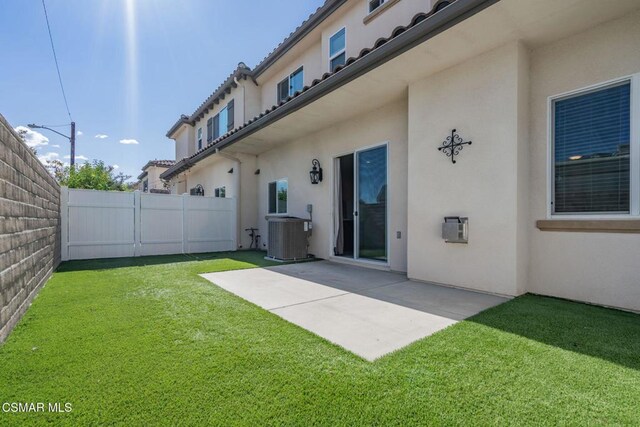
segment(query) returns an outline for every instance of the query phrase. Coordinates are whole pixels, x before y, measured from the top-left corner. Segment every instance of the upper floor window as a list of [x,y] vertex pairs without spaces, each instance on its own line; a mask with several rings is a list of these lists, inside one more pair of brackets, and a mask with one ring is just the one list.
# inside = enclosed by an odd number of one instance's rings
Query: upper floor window
[[277,91],[277,102],[279,103],[285,100],[289,97],[302,90],[304,86],[304,76],[303,67],[301,67],[293,73],[278,84]]
[[202,128],[198,128],[197,134],[198,144],[198,150],[202,149],[202,141],[203,143],[202,136]]
[[552,163],[553,187],[550,213],[560,215],[631,215],[639,215],[640,189],[640,165],[636,153],[640,148],[638,138],[631,139],[633,135],[640,135],[640,120],[631,120],[632,103],[640,103],[634,94],[638,76],[554,99],[551,104],[552,134]]
[[147,193],[149,190],[149,185],[148,180],[144,180],[143,183],[143,192]]
[[234,100],[232,100],[217,114],[208,120],[208,143],[210,143],[234,128]]
[[268,183],[268,203],[269,201],[268,212],[270,214],[287,214],[288,185],[288,181],[284,179],[283,179]]
[[380,7],[386,2],[389,0],[370,0],[369,3],[369,13],[373,12],[374,11]]
[[342,28],[330,38],[329,45],[329,68],[332,73],[336,68],[336,67],[344,65],[346,62],[346,28]]

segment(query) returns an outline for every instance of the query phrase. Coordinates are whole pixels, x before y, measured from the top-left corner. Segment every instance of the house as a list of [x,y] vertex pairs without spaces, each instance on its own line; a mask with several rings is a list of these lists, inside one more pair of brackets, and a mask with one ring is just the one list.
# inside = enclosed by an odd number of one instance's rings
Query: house
[[142,172],[138,177],[137,189],[146,193],[150,192],[153,193],[168,193],[164,182],[161,178],[160,175],[176,163],[174,160],[151,160],[142,168]]
[[[239,248],[249,247],[249,237],[243,230],[254,226],[268,242],[267,215],[308,216],[307,206],[312,204],[313,228],[309,249],[316,257],[406,273],[412,279],[510,296],[531,292],[633,310],[640,310],[640,159],[640,1],[464,0],[328,0],[257,66],[240,65],[193,114],[181,116],[167,134],[176,144],[176,163],[162,174],[175,194],[201,186],[206,194],[219,194],[220,189],[237,200]],[[442,231],[445,221],[467,218],[468,243],[446,243]],[[313,185],[309,176],[314,166],[323,170],[323,181]]]

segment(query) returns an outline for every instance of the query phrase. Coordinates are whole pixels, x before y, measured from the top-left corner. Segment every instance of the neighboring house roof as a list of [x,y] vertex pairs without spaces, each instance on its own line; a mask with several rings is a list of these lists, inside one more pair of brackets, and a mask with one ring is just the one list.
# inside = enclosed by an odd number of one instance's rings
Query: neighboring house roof
[[142,169],[143,173],[138,176],[139,180],[143,179],[147,174],[147,169],[152,166],[165,168],[169,168],[175,164],[175,160],[159,160],[155,159],[157,160],[150,160]]
[[217,139],[211,144],[190,156],[179,161],[173,166],[161,174],[161,179],[168,179],[190,168],[199,161],[232,144],[237,141],[254,133],[266,126],[305,106],[414,47],[486,8],[500,0],[439,0],[430,11],[419,13],[412,18],[407,26],[402,26],[395,28],[389,37],[378,39],[371,48],[364,48],[357,57],[350,57],[343,66],[338,67],[332,72],[325,73],[320,79],[316,79],[308,86],[240,126]]
[[229,94],[231,93],[231,89],[237,87],[236,80],[250,78],[255,82],[252,71],[245,63],[240,62],[235,70],[227,78],[190,116],[182,115],[174,125],[169,130],[166,135],[169,138],[184,124],[194,125],[196,121],[202,118],[217,104]]
[[190,118],[187,116],[183,114],[169,130],[166,135],[169,139],[171,135],[172,135],[184,124],[190,124]]

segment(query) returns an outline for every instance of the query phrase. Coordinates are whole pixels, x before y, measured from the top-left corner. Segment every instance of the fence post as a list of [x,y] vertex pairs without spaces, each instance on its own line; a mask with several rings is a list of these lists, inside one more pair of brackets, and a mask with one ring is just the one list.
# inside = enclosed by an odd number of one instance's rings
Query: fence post
[[141,199],[141,194],[139,190],[133,192],[134,196],[134,257],[138,257],[141,256]]
[[188,199],[189,195],[185,192],[182,196],[182,253],[187,254],[189,249],[188,244],[188,219],[187,221]]
[[68,208],[69,200],[69,188],[63,185],[60,189],[60,208],[61,242],[61,261],[68,261],[70,257],[69,256],[69,233],[68,220],[69,206]]

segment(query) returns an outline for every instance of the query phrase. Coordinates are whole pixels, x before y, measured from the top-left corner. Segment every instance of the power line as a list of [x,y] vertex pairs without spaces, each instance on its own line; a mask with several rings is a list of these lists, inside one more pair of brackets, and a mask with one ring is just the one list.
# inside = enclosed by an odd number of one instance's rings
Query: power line
[[45,0],[42,0],[42,3],[45,15],[46,22],[52,49],[55,63],[60,85],[65,104],[68,115],[71,121],[72,120],[69,108],[65,91],[63,84],[59,67],[56,53],[53,40],[50,26],[46,7]]

